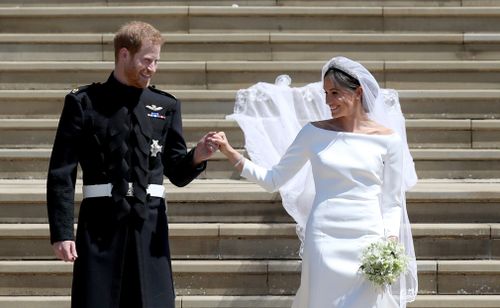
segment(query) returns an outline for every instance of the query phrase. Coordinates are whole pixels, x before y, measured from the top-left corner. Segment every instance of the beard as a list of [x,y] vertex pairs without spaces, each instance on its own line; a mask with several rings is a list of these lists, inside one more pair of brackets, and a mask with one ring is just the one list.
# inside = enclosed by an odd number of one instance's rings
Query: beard
[[143,77],[141,74],[141,70],[133,63],[128,63],[125,68],[124,73],[129,85],[132,86],[139,88],[146,88],[149,86],[150,82],[150,78]]

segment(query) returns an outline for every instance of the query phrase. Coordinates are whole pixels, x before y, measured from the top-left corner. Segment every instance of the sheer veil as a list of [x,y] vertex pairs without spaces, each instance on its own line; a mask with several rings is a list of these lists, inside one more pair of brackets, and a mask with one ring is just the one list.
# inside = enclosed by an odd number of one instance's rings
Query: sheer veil
[[[381,89],[372,74],[359,63],[344,57],[334,57],[323,66],[320,82],[312,83],[302,87],[290,87],[290,77],[283,75],[277,77],[275,84],[260,82],[247,89],[237,91],[234,113],[226,117],[237,121],[245,135],[245,147],[251,159],[259,165],[269,168],[277,163],[302,127],[309,122],[331,118],[330,112],[326,105],[322,85],[323,77],[329,68],[334,67],[358,79],[363,89],[363,102],[370,118],[398,133],[403,141],[403,163],[402,167],[403,182],[401,186],[402,214],[399,240],[404,246],[410,261],[408,274],[400,276],[399,281],[391,286],[392,293],[399,302],[401,307],[406,307],[406,303],[415,300],[418,288],[416,261],[409,219],[407,214],[405,192],[416,184],[417,178],[412,158],[407,144],[405,122],[401,109],[397,92],[391,89]],[[302,242],[304,238],[306,224],[314,197],[314,184],[310,165],[306,164],[280,191],[284,208],[297,223],[297,233]]]
[[[321,82],[312,83],[299,88],[289,86],[291,81],[290,77],[286,75],[281,75],[276,78],[275,84],[260,82],[246,89],[237,91],[234,113],[226,117],[236,121],[244,132],[245,138],[245,149],[252,160],[263,167],[270,168],[277,163],[303,126],[310,121],[326,119],[331,117],[329,109],[324,102],[324,95]],[[305,231],[305,227],[314,198],[314,184],[310,166],[308,162],[292,179],[279,189],[283,205],[287,212],[297,222],[297,234],[303,242]]]

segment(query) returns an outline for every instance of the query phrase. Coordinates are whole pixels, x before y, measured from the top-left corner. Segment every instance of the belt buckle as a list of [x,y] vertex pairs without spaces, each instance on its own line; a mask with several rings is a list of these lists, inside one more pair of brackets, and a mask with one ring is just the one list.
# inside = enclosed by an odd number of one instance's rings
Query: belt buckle
[[132,183],[129,183],[129,187],[126,194],[127,197],[131,197],[134,196],[134,188]]

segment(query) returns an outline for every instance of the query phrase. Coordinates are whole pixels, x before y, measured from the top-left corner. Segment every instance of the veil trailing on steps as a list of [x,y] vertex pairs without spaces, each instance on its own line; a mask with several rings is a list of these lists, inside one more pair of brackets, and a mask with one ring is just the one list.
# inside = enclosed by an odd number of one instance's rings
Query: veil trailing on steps
[[[401,195],[403,201],[399,241],[404,245],[409,261],[408,272],[400,277],[399,281],[391,286],[391,292],[402,308],[406,307],[406,303],[415,300],[418,288],[416,261],[410,223],[407,214],[405,192],[416,184],[417,178],[413,161],[407,144],[405,122],[401,109],[397,92],[391,89],[381,89],[372,74],[359,63],[343,57],[335,57],[326,63],[322,69],[321,82],[312,83],[301,87],[290,87],[291,79],[286,75],[281,75],[276,78],[275,84],[260,82],[248,88],[237,91],[234,113],[226,117],[236,121],[244,132],[246,150],[251,159],[259,165],[269,169],[280,161],[279,160],[305,123],[332,118],[330,111],[326,104],[323,88],[323,77],[329,68],[335,67],[358,79],[363,89],[363,102],[370,118],[376,122],[391,129],[400,135],[404,145],[403,156]],[[311,167],[308,162],[292,179],[279,189],[284,208],[297,224],[297,235],[303,243],[307,221],[312,205],[315,192]]]

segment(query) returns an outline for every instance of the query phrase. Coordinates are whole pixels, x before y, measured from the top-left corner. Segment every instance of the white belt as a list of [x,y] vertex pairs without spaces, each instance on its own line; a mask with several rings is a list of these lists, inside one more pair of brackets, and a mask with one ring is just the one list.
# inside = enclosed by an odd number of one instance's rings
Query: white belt
[[[113,185],[111,183],[107,183],[108,184],[85,185],[84,184],[82,188],[83,192],[83,198],[107,197],[112,197],[111,193]],[[163,198],[164,196],[165,189],[163,185],[153,184],[149,184],[147,188],[147,194],[153,197],[158,197]],[[133,196],[133,188],[132,183],[129,183],[129,188],[127,192],[126,196]]]

